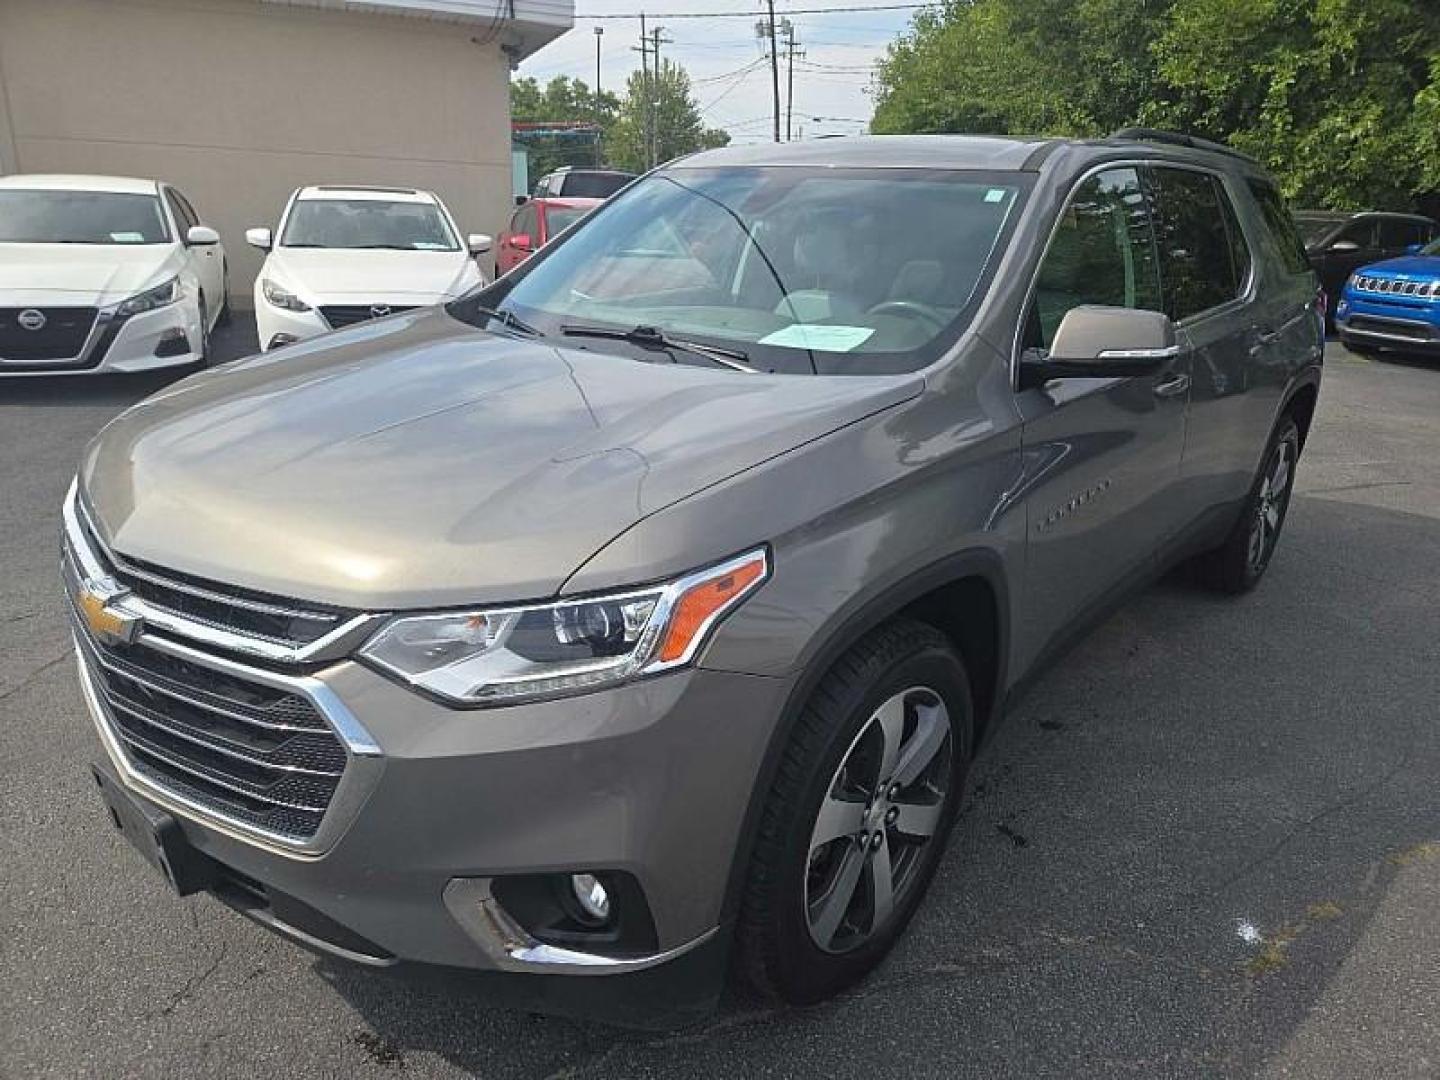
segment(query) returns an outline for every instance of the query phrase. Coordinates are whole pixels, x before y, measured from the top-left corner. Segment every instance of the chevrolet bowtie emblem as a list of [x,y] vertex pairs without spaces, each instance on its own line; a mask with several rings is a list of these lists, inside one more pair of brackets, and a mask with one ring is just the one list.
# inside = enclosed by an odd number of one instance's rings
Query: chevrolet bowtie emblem
[[143,620],[138,614],[125,610],[121,603],[130,592],[114,578],[87,578],[81,585],[76,600],[79,611],[91,633],[104,644],[131,644],[138,638],[144,626]]

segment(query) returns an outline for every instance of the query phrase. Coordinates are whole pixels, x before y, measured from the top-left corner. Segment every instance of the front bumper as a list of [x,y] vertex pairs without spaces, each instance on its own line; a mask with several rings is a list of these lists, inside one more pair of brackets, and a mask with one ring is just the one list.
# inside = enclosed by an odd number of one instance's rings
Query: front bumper
[[1374,348],[1388,348],[1400,351],[1433,355],[1440,354],[1440,301],[1431,299],[1399,298],[1376,299],[1347,288],[1336,310],[1336,326],[1342,343]]
[[136,373],[198,363],[201,337],[198,307],[188,296],[178,302],[119,321],[97,318],[79,353],[72,357],[21,363],[0,362],[0,378],[32,376],[85,375],[112,373]]

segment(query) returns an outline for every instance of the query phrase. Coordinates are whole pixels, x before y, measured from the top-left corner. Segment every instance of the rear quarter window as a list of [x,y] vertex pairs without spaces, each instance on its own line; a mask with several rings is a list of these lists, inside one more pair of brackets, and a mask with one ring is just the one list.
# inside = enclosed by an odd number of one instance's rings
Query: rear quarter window
[[1260,209],[1270,236],[1286,268],[1292,273],[1309,273],[1311,269],[1305,247],[1294,220],[1277,188],[1272,184],[1258,179],[1249,179],[1246,184]]

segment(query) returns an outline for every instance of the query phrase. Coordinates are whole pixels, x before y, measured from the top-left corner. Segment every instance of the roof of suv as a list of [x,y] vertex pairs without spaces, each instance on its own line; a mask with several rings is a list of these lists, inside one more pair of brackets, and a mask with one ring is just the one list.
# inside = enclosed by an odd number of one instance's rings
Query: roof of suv
[[1128,155],[1196,161],[1260,171],[1260,166],[1244,155],[1217,144],[1210,144],[1162,132],[1133,134],[1122,132],[1105,139],[1018,138],[968,135],[868,135],[825,138],[787,143],[762,143],[703,151],[670,164],[672,168],[700,168],[716,166],[813,166],[879,168],[932,168],[1007,171],[1035,171],[1055,152],[1069,152],[1099,159],[1122,152]]

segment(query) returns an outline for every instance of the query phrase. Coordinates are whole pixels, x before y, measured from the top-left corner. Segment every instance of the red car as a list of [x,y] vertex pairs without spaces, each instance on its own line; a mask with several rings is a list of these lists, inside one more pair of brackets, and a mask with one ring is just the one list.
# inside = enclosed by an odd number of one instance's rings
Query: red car
[[501,234],[496,259],[496,275],[504,274],[528,258],[532,252],[578,221],[604,200],[596,198],[564,197],[538,197],[529,200],[516,208],[506,230]]

